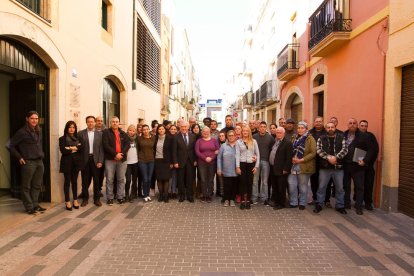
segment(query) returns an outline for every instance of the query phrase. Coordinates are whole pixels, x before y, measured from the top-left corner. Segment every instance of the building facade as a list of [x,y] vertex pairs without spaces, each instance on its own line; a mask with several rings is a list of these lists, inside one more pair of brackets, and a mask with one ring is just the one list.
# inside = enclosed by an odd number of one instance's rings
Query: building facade
[[[59,172],[60,153],[58,147],[58,139],[63,133],[65,123],[69,120],[74,120],[78,125],[78,129],[86,128],[85,117],[89,115],[102,115],[107,125],[111,116],[119,116],[122,127],[137,123],[138,118],[147,121],[160,118],[160,44],[160,0],[138,0],[130,2],[115,0],[91,1],[58,1],[44,0],[34,1],[12,0],[0,0],[0,86],[1,122],[4,127],[0,139],[0,144],[4,145],[9,137],[24,124],[25,113],[30,110],[40,111],[46,157],[44,161],[46,168],[44,186],[42,193],[43,200],[58,202],[63,201],[63,177]],[[1,147],[2,170],[0,189],[10,189],[17,197],[19,192],[19,168],[6,151]]]

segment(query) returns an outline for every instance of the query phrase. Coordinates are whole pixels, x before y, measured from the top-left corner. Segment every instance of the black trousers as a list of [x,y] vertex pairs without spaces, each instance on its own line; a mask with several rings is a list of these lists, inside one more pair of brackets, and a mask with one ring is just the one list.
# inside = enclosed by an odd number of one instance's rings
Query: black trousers
[[374,184],[375,176],[375,171],[372,163],[369,165],[368,165],[365,172],[364,187],[364,203],[367,205],[372,205],[373,201],[372,197]]
[[134,163],[136,164],[128,164],[127,167],[126,174],[125,193],[126,196],[129,196],[134,199],[137,198],[137,192],[138,172],[139,170],[138,163]]
[[81,172],[82,184],[82,195],[84,200],[88,200],[89,198],[89,189],[91,181],[93,180],[93,190],[94,194],[93,196],[94,200],[98,200],[99,198],[100,188],[99,169],[97,168],[92,155],[88,156],[88,160],[86,165]]
[[272,172],[273,168],[271,166],[270,173],[270,177],[272,188],[272,198],[274,199],[275,205],[279,205],[280,206],[285,207],[286,203],[286,190],[288,186],[288,175],[290,174],[278,175],[274,175]]
[[177,169],[177,174],[178,194],[180,199],[185,199],[186,196],[188,200],[193,199],[193,182],[195,179],[195,168],[190,160],[187,160],[186,164],[184,166]]
[[255,163],[250,163],[240,162],[241,175],[240,176],[240,193],[242,198],[242,202],[244,199],[244,195],[247,195],[247,200],[251,200],[252,190],[253,181],[253,177],[254,175],[252,171],[255,165]]
[[310,178],[311,183],[312,197],[315,202],[317,199],[317,193],[319,185],[319,168],[316,168],[316,169],[315,173],[311,175],[311,180]]
[[78,199],[77,188],[77,180],[79,172],[79,170],[73,167],[70,172],[65,172],[64,175],[64,188],[65,202],[69,202],[70,200],[69,190],[72,183],[72,190],[73,200],[77,200]]
[[169,180],[157,180],[157,184],[159,192],[159,196],[161,197],[168,198],[168,193],[170,184],[169,186]]
[[[224,200],[235,200],[235,198],[237,187],[238,182],[238,178],[237,176],[235,177],[222,177],[223,179],[224,192],[223,197]],[[216,176],[219,177],[221,176]]]
[[361,210],[364,197],[364,187],[365,169],[356,164],[344,164],[344,179],[343,183],[345,192],[345,196],[344,200],[345,206],[351,206],[351,200],[350,196],[351,192],[351,180],[353,180],[355,197],[356,198],[355,207]]

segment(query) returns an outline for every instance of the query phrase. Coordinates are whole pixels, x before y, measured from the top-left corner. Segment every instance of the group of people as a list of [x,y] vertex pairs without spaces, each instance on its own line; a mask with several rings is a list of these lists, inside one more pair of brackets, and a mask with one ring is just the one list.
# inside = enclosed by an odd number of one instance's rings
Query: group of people
[[[363,120],[358,123],[354,118],[348,119],[348,129],[344,132],[337,129],[338,120],[333,116],[325,125],[322,117],[315,118],[311,130],[305,121],[296,122],[292,119],[279,119],[277,124],[251,120],[247,123],[239,122],[234,124],[232,116],[226,115],[224,128],[219,131],[217,121],[205,117],[202,126],[192,117],[188,122],[178,118],[175,124],[167,120],[161,123],[154,120],[151,124],[129,125],[124,132],[120,127],[119,118],[115,116],[110,119],[110,126],[106,128],[101,117],[87,116],[86,121],[87,128],[78,132],[76,123],[72,120],[66,123],[63,136],[58,139],[61,155],[60,172],[64,174],[64,189],[66,210],[89,204],[89,188],[93,179],[93,204],[101,206],[102,188],[104,180],[106,184],[106,204],[112,206],[115,199],[120,204],[142,197],[144,202],[152,202],[156,183],[159,191],[158,201],[168,202],[176,197],[180,203],[186,200],[192,203],[197,199],[207,203],[212,202],[214,194],[220,197],[224,207],[238,205],[240,209],[249,209],[255,204],[260,203],[278,210],[286,207],[304,210],[308,204],[314,203],[314,213],[319,213],[325,207],[330,207],[330,196],[335,196],[335,209],[343,215],[351,206],[351,182],[354,182],[354,197],[356,213],[362,215],[363,209],[372,210],[372,196],[375,170],[373,166],[378,154],[378,144],[374,135],[367,131],[368,122]],[[30,121],[38,113],[27,116],[27,125],[12,138],[8,147],[24,169],[30,169],[27,163],[30,159],[30,166],[40,166],[43,155],[26,154],[33,149],[39,150],[40,133]],[[45,210],[32,198],[36,196],[22,177],[23,200],[27,213]],[[19,146],[22,140],[22,135],[33,144],[26,149]],[[82,179],[82,192],[78,196],[77,183],[79,171]],[[72,191],[72,202],[70,198],[70,187]]]

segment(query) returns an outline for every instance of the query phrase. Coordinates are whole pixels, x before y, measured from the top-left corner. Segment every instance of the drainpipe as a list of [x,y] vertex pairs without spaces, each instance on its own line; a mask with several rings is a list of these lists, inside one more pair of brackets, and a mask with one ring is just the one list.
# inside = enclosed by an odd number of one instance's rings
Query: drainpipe
[[133,20],[132,39],[132,56],[131,69],[132,90],[136,90],[136,85],[134,71],[135,52],[135,24],[136,20],[135,15],[136,13],[135,8],[136,8],[135,4],[136,0],[133,0],[133,17],[132,15]]

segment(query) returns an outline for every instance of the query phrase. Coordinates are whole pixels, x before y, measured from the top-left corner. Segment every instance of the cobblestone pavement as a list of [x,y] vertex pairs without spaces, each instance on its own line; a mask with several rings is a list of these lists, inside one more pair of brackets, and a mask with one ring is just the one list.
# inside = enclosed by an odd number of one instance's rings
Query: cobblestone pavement
[[232,207],[223,208],[217,199],[212,203],[180,203],[173,201],[167,204],[155,202],[147,204],[139,202],[97,208],[91,204],[86,207],[70,212],[64,210],[63,204],[49,209],[46,213],[33,216],[18,216],[21,222],[0,233],[0,275],[196,275],[206,276],[281,275],[414,275],[414,220],[400,214],[387,214],[378,209],[358,217],[353,210],[344,216],[331,209],[325,209],[319,214],[312,213],[312,205],[302,212],[297,209],[285,209],[276,211],[262,205],[254,205],[252,210],[242,210]]

